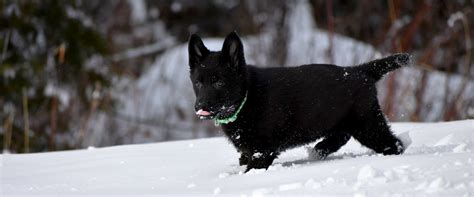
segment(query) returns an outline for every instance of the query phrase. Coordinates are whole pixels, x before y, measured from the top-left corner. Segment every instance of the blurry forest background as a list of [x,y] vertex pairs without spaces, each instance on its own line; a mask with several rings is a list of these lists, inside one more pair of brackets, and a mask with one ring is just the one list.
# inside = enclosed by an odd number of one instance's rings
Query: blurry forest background
[[212,50],[220,50],[223,39],[229,32],[236,30],[244,40],[247,63],[263,66],[291,66],[310,63],[330,63],[349,66],[397,52],[410,52],[415,59],[414,66],[394,72],[379,83],[379,98],[389,121],[443,121],[474,118],[474,54],[473,50],[474,26],[474,0],[441,1],[421,0],[297,0],[293,1],[273,0],[210,0],[206,1],[184,0],[67,0],[0,0],[0,137],[5,151],[20,153],[74,149],[81,148],[218,136],[219,132],[211,121],[199,121],[193,114],[194,97],[188,77],[187,52],[187,38],[192,33],[198,33]]

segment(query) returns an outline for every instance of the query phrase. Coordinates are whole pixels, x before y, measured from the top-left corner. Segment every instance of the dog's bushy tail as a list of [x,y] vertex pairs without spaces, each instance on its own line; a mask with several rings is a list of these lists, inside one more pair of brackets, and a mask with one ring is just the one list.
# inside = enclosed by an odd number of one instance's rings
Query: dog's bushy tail
[[387,57],[375,60],[372,61],[358,66],[357,68],[361,70],[363,73],[372,78],[376,81],[380,80],[383,76],[389,72],[397,69],[403,66],[406,66],[411,64],[411,55],[407,53],[399,53]]

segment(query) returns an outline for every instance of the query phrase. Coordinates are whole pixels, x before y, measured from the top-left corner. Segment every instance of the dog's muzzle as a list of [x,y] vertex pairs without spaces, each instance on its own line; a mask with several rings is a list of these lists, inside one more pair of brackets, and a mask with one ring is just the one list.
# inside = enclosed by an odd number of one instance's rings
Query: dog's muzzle
[[200,119],[212,119],[213,117],[211,112],[203,110],[204,109],[199,109],[196,113]]

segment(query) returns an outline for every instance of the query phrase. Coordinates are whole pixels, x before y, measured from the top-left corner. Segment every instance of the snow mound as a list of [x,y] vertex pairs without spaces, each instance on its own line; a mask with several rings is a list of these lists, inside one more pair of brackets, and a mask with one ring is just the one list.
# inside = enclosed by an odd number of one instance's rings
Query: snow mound
[[403,147],[405,150],[411,145],[412,141],[409,135],[409,132],[404,132],[402,133],[397,136],[399,140],[400,139],[402,141]]
[[373,153],[352,139],[336,153],[323,160],[308,160],[305,147],[296,148],[283,153],[267,170],[252,170],[244,175],[245,167],[238,165],[238,154],[225,138],[217,138],[101,148],[92,148],[83,150],[33,154],[4,154],[0,156],[1,178],[0,196],[27,195],[63,196],[70,195],[162,195],[167,196],[179,194],[185,196],[237,195],[256,196],[276,195],[337,196],[424,196],[428,195],[443,196],[471,196],[474,192],[474,156],[473,152],[474,142],[474,120],[440,123],[393,123],[392,127],[396,134],[412,141],[403,155],[385,156]]

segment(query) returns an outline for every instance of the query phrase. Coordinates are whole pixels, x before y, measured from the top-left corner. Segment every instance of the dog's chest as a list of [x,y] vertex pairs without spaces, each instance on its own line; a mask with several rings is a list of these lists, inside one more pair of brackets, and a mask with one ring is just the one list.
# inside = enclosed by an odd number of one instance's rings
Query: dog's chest
[[235,128],[223,127],[223,132],[224,132],[226,136],[239,151],[245,151],[252,150],[256,149],[254,142],[258,137],[259,136],[254,136],[249,133],[248,129],[240,128]]
[[246,138],[245,134],[241,128],[223,128],[224,133],[225,133],[227,138],[237,147],[242,147],[244,141],[243,138]]
[[250,128],[241,128],[243,127],[235,128],[224,127],[223,126],[223,130],[226,136],[232,143],[236,149],[240,152],[253,152],[257,151],[276,150],[275,147],[278,146],[275,141],[272,137],[264,136],[257,130]]

